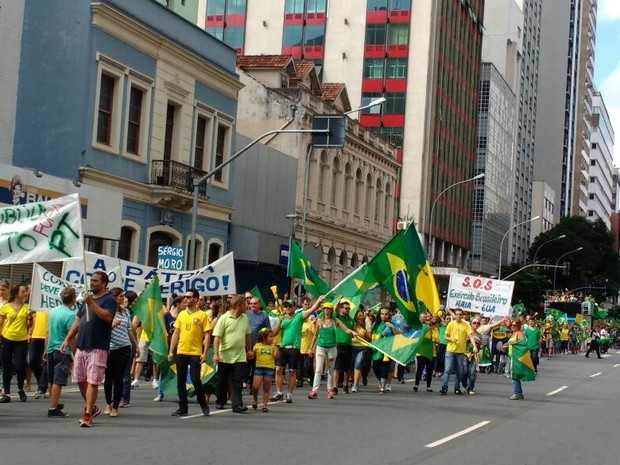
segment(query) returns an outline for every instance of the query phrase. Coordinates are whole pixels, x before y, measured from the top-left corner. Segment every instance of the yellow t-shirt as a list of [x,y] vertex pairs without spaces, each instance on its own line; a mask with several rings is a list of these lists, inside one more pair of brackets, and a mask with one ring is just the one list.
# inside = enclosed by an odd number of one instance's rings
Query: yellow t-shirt
[[569,339],[569,329],[567,328],[563,328],[560,332],[560,341],[568,341]]
[[23,304],[21,308],[16,312],[8,302],[0,308],[0,315],[5,317],[5,319],[2,331],[2,337],[15,342],[28,340],[27,318],[29,310],[28,304]]
[[256,368],[269,368],[271,369],[275,368],[275,358],[274,354],[275,350],[275,346],[261,343],[255,343],[253,350],[256,355]]
[[36,312],[36,314],[33,329],[32,327],[31,339],[45,339],[47,334],[49,312]]
[[301,338],[300,353],[305,354],[309,354],[312,343],[313,336],[315,331],[315,322],[310,320],[311,319],[307,319],[303,322],[302,329]]
[[448,342],[446,350],[455,353],[465,353],[466,349],[467,339],[472,332],[470,324],[463,320],[459,323],[455,320],[447,325],[445,334],[446,338],[457,338],[457,342]]
[[203,351],[203,345],[204,333],[211,331],[211,323],[205,311],[197,310],[191,313],[186,310],[182,310],[179,314],[174,324],[174,328],[180,330],[179,339],[177,347],[177,353],[183,355],[202,355]]

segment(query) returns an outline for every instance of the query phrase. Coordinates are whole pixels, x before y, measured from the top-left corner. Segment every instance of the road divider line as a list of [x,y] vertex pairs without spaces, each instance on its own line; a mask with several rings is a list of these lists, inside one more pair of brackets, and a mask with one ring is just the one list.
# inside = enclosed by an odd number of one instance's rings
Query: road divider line
[[602,374],[602,372],[600,372],[590,375],[590,378],[593,378]]
[[487,425],[492,422],[486,420],[456,433],[434,442],[426,445],[424,446],[428,448],[433,448],[439,446],[459,437],[474,431]]
[[620,355],[620,351],[617,351],[616,354],[619,355]]
[[614,368],[616,368],[620,366],[620,364],[617,364],[613,365]]
[[568,388],[568,386],[563,386],[559,388],[546,394],[548,396],[552,396]]

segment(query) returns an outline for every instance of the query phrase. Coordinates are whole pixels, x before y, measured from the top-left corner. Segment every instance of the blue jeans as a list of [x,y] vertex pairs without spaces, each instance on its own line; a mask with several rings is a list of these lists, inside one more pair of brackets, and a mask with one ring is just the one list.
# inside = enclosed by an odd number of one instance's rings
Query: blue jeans
[[[465,361],[465,368],[464,373],[466,377],[467,383],[467,391],[474,391],[475,387],[475,383],[477,378],[477,364],[474,356],[471,361]],[[465,379],[462,381],[465,382]]]
[[535,348],[537,349],[532,349],[530,350],[532,361],[536,372],[537,374],[537,369],[539,362],[539,348]]
[[514,380],[513,378],[512,382],[513,390],[513,394],[516,395],[522,395],[522,389],[521,380]]
[[457,353],[446,351],[445,358],[445,364],[444,371],[442,377],[442,389],[447,390],[449,385],[450,377],[450,373],[451,369],[455,369],[455,390],[459,390],[461,382],[463,369],[464,357],[464,353]]

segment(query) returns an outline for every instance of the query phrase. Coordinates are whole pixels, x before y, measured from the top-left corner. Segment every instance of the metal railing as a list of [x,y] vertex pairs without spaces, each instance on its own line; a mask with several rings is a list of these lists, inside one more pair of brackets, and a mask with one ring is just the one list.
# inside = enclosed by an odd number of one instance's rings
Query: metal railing
[[[151,171],[150,184],[153,184],[166,187],[170,187],[189,192],[193,191],[195,181],[205,176],[207,172],[195,168],[179,162],[170,160],[155,160],[151,162]],[[199,188],[199,195],[206,197],[206,184],[202,184]]]

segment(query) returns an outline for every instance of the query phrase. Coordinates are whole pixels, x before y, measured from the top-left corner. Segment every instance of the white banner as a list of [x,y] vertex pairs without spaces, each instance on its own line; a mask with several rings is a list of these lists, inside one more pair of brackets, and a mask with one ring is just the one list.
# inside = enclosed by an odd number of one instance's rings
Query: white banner
[[[49,312],[54,308],[62,304],[60,293],[64,287],[72,285],[71,283],[62,280],[38,264],[34,265],[31,291],[30,304],[30,308],[35,311]],[[78,295],[78,299],[81,303],[83,299],[83,292],[80,288],[76,288]],[[80,304],[76,303],[72,309],[76,312]]]
[[451,273],[450,278],[449,289],[446,306],[450,308],[460,308],[466,311],[486,314],[492,316],[497,315],[504,316],[509,314],[511,307],[511,302],[514,286],[514,281],[505,281],[492,279],[488,278]]
[[83,238],[81,224],[80,202],[78,194],[73,194],[44,202],[35,202],[27,204],[0,208],[0,265],[18,263],[23,263],[77,259],[81,260],[83,256]]
[[[236,287],[233,252],[198,270],[186,271],[159,270],[155,268],[102,255],[85,252],[86,268],[89,275],[96,271],[104,271],[110,273],[111,283],[113,275],[109,272],[121,267],[116,283],[109,286],[118,285],[126,291],[132,290],[139,294],[156,273],[159,278],[162,297],[170,297],[173,293],[181,294],[192,288],[197,289],[201,295],[213,296],[237,293]],[[79,285],[82,281],[83,270],[81,261],[70,261],[65,263],[63,270],[63,278],[75,285]]]

